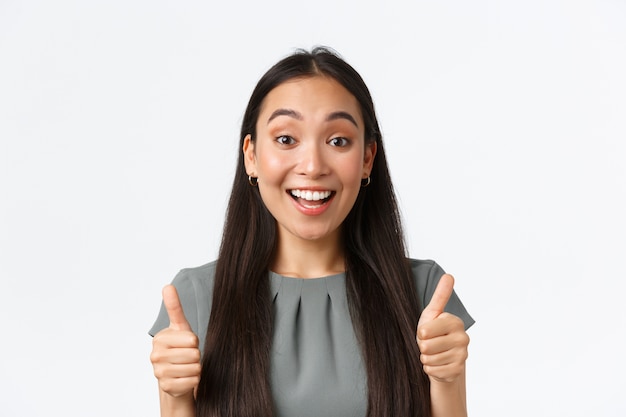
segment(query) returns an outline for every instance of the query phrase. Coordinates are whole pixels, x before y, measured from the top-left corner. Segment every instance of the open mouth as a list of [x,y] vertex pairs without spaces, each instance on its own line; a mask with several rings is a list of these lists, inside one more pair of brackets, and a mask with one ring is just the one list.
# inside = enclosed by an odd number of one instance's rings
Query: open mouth
[[294,189],[292,190],[288,190],[288,192],[293,199],[303,206],[309,208],[314,208],[319,207],[327,203],[334,196],[335,192],[328,190],[317,191],[307,190]]

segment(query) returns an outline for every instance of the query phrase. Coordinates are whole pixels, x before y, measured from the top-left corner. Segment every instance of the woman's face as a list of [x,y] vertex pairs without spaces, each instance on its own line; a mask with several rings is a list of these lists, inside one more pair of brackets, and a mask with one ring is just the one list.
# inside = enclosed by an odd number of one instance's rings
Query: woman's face
[[250,136],[245,138],[243,148],[247,173],[258,178],[258,186],[263,201],[277,222],[279,237],[282,241],[293,238],[311,240],[330,238],[339,238],[340,227],[356,201],[361,185],[361,179],[369,177],[376,150],[375,143],[364,145],[364,126],[359,105],[355,97],[331,77],[315,76],[293,79],[277,86],[264,99],[256,125],[257,139],[252,143]]

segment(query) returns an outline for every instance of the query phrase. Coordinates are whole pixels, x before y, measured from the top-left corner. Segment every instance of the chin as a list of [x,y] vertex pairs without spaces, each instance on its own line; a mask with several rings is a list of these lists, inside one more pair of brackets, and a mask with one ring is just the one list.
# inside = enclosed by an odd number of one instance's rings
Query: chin
[[320,233],[300,233],[295,236],[303,240],[312,241],[322,240],[328,236],[328,234]]
[[303,240],[309,241],[313,242],[314,241],[324,240],[332,237],[339,236],[336,234],[336,230],[326,230],[328,229],[320,230],[321,229],[313,230],[297,230],[293,232],[294,236]]

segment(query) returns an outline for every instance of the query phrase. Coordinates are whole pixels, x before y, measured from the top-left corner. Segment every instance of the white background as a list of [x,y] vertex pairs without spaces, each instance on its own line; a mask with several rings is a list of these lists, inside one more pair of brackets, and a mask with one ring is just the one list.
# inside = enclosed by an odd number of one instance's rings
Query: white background
[[624,392],[626,314],[621,284],[626,277],[626,2],[618,0],[435,1],[387,2],[320,0],[314,2],[264,1],[36,1],[0,0],[0,389],[1,416],[158,416],[156,384],[148,358],[152,342],[147,334],[160,304],[160,290],[180,268],[200,265],[215,258],[236,158],[239,124],[252,87],[269,66],[298,47],[330,45],[359,70],[372,91],[379,114],[413,257],[435,259],[457,278],[457,290],[478,323],[473,327],[468,373],[469,414],[476,416],[626,416]]

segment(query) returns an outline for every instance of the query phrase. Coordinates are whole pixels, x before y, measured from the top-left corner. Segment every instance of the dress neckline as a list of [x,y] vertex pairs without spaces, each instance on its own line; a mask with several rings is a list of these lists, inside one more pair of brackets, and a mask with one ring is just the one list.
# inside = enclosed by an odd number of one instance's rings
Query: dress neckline
[[292,277],[287,275],[283,275],[270,270],[269,272],[271,279],[284,279],[300,281],[300,280],[305,281],[311,281],[328,279],[341,278],[345,278],[345,272],[335,273],[337,274],[332,274],[320,277],[303,278],[297,277]]
[[303,293],[313,296],[320,297],[327,297],[333,295],[345,297],[345,280],[346,276],[345,272],[318,278],[297,278],[285,276],[269,271],[271,294],[275,302],[279,298],[285,298],[290,299],[297,298],[301,298]]

